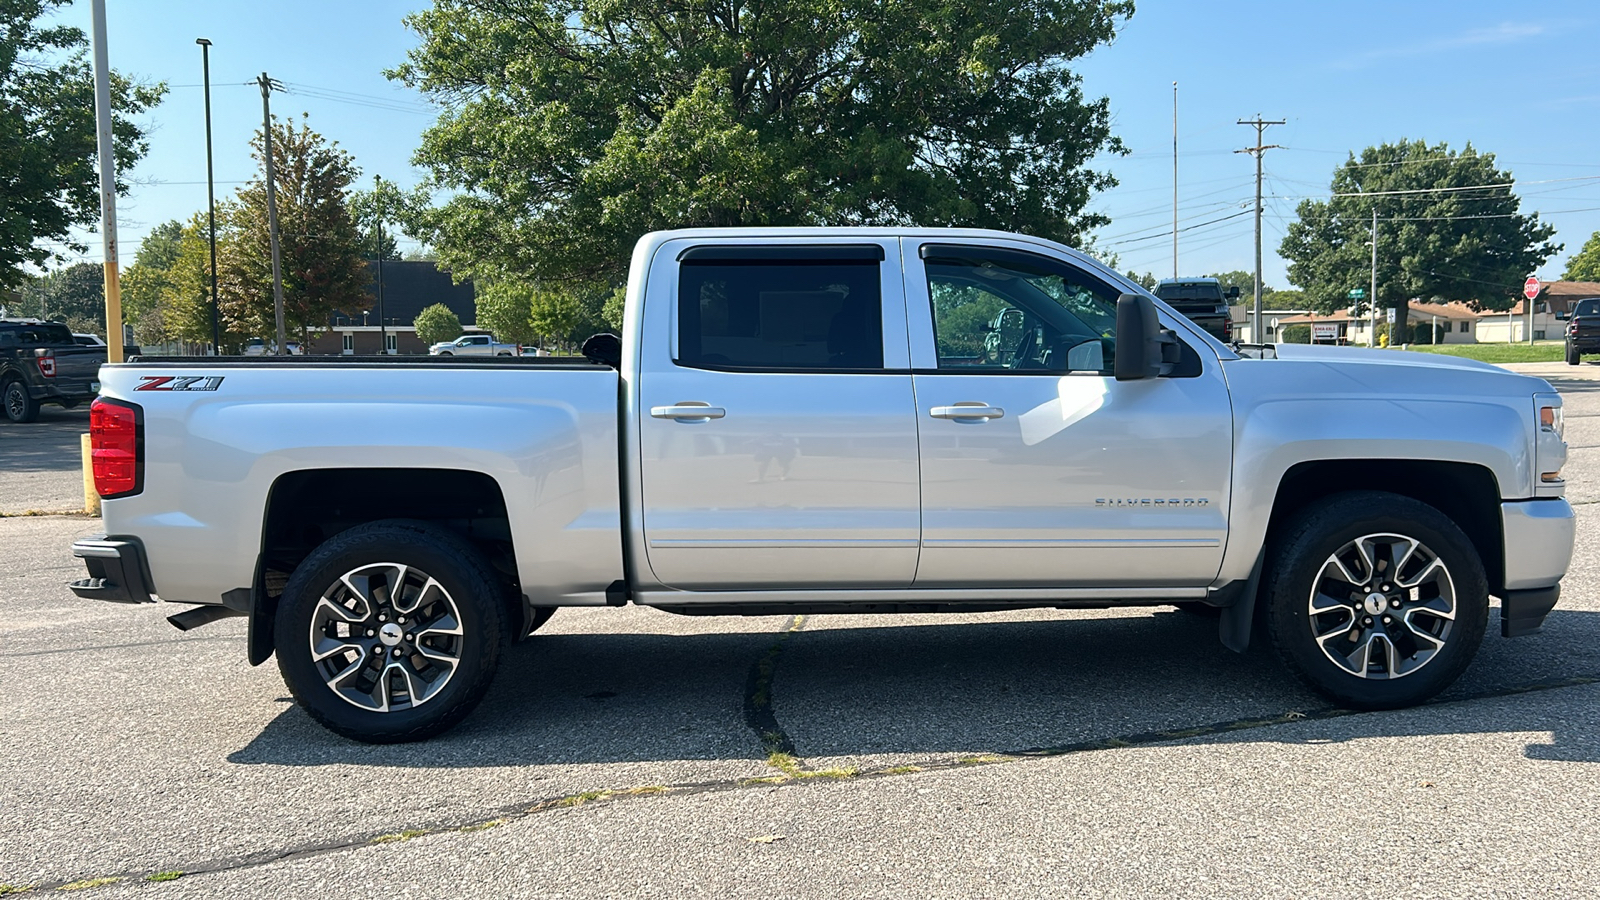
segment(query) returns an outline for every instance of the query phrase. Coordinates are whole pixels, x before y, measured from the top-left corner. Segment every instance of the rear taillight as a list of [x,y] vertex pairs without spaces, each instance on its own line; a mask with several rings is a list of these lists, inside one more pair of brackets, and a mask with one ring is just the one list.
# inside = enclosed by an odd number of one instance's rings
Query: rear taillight
[[141,407],[108,399],[95,399],[90,408],[90,440],[95,491],[104,499],[137,494],[142,488],[143,440]]
[[41,351],[36,359],[41,375],[45,377],[54,377],[56,374],[56,360],[54,356],[47,351]]

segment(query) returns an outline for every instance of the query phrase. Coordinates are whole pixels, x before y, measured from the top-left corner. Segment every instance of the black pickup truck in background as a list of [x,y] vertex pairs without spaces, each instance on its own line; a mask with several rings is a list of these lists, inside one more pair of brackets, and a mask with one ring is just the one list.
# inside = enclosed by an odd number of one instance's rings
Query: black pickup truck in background
[[1565,352],[1566,362],[1570,365],[1579,365],[1583,354],[1600,353],[1600,298],[1586,298],[1575,302],[1571,316],[1565,328]]
[[33,319],[3,318],[0,322],[0,407],[10,421],[19,423],[34,422],[43,403],[54,403],[69,409],[95,398],[99,389],[98,372],[107,359],[107,348],[79,345],[66,324]]
[[1216,278],[1190,278],[1162,279],[1152,293],[1182,315],[1225,343],[1233,342],[1232,325],[1228,305],[1239,297],[1239,288],[1233,287],[1223,289]]

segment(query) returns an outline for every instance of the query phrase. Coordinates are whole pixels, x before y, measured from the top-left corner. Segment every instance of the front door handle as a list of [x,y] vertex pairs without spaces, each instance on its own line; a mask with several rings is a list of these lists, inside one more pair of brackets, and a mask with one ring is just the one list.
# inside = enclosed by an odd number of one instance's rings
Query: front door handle
[[973,419],[986,420],[1004,417],[1004,409],[992,407],[980,402],[963,401],[950,406],[933,407],[929,412],[930,416],[935,418],[959,420]]
[[722,418],[727,414],[725,409],[697,401],[686,401],[675,405],[651,407],[650,412],[651,417],[693,422]]

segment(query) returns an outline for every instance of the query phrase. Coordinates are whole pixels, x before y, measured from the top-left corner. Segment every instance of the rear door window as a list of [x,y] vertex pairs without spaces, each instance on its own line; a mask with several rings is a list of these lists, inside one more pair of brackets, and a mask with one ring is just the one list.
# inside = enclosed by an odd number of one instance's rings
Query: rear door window
[[677,363],[684,366],[715,369],[782,370],[859,370],[883,368],[882,305],[880,271],[882,251],[876,244],[851,247],[814,246],[787,248],[729,247],[694,248],[680,260]]

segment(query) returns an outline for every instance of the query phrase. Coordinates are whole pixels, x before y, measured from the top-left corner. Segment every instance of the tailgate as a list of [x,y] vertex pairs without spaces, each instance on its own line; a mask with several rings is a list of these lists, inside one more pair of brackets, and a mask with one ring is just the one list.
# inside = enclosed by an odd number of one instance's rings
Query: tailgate
[[97,380],[99,369],[107,360],[106,348],[100,347],[75,346],[51,348],[56,360],[57,371],[56,378],[57,382],[92,382]]

